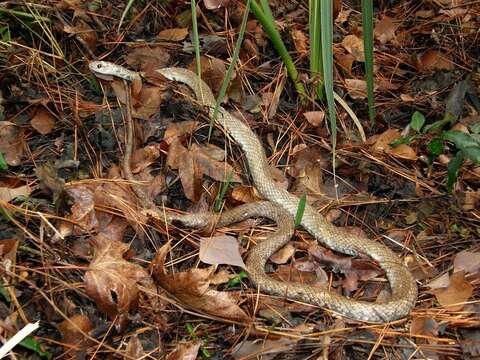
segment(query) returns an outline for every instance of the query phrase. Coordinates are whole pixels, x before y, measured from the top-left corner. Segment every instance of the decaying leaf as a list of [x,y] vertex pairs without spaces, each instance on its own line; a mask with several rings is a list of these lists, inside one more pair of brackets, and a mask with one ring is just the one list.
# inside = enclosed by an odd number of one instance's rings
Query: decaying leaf
[[291,35],[293,39],[296,51],[301,55],[306,55],[308,51],[308,38],[302,30],[297,29],[293,29],[291,33]]
[[197,355],[201,345],[202,345],[202,341],[196,340],[189,343],[183,343],[178,345],[172,352],[167,355],[166,360],[193,360],[197,359]]
[[441,306],[450,311],[457,311],[461,310],[464,306],[466,301],[472,296],[473,292],[473,287],[470,282],[465,279],[465,274],[463,270],[459,272],[453,273],[450,277],[449,285],[445,288],[433,290],[436,297]]
[[304,115],[306,119],[312,126],[316,127],[320,125],[324,119],[325,117],[325,112],[323,111],[311,111],[309,112],[305,112]]
[[475,274],[479,272],[480,268],[480,252],[472,252],[465,250],[456,254],[453,265],[454,265],[453,273],[463,271],[467,274]]
[[54,116],[46,109],[43,107],[39,107],[33,116],[30,122],[33,128],[37,130],[40,134],[45,135],[51,133],[55,126],[56,120]]
[[372,147],[374,151],[381,151],[399,158],[410,160],[416,160],[417,156],[415,150],[407,144],[401,144],[393,147],[389,145],[395,140],[400,139],[401,135],[399,131],[395,129],[389,129],[381,134],[375,137],[375,141]]
[[385,44],[391,40],[395,39],[395,33],[397,26],[390,17],[384,16],[381,20],[377,22],[374,30],[374,34],[375,38],[379,40],[380,43]]
[[188,36],[188,28],[175,28],[171,29],[167,29],[163,30],[157,35],[157,39],[167,41],[175,41],[173,42],[185,40],[184,39]]
[[367,96],[367,85],[365,80],[359,79],[345,79],[346,86],[348,93],[352,99],[365,99]]
[[[149,278],[148,273],[143,268],[138,265],[128,261],[123,258],[124,254],[129,250],[128,244],[112,239],[105,233],[100,233],[92,239],[92,243],[95,253],[94,257],[91,262],[85,275],[85,280],[86,292],[89,297],[94,300],[99,309],[112,317],[127,313],[138,305],[139,292],[138,283],[147,282]],[[125,223],[117,222],[111,226],[125,226]]]
[[420,56],[418,64],[420,69],[425,71],[438,70],[454,70],[454,64],[449,60],[447,56],[436,50],[429,50]]
[[439,325],[434,319],[426,317],[414,317],[410,326],[410,334],[415,335],[419,335],[431,337],[435,337],[438,336],[439,330]]
[[166,67],[170,62],[170,55],[164,47],[160,46],[142,46],[134,48],[125,58],[127,64],[134,69],[138,69],[144,72],[152,72],[158,69]]
[[40,182],[40,188],[45,191],[53,193],[53,199],[55,203],[63,196],[65,183],[64,179],[60,178],[58,175],[57,169],[50,163],[47,163],[37,166],[36,170],[36,174]]
[[[225,63],[221,60],[217,58],[211,57],[201,56],[201,67],[202,77],[209,86],[213,92],[217,95],[220,89],[226,74],[227,69]],[[189,67],[190,70],[195,71],[195,62],[192,62]]]
[[163,96],[164,92],[162,88],[154,86],[143,86],[137,98],[137,102],[138,106],[134,107],[132,113],[132,117],[144,120],[150,120],[151,117],[159,112],[161,103],[163,102],[164,98]]
[[[232,182],[236,182],[241,183],[241,179],[235,173],[232,167],[227,162],[219,161],[214,157],[218,152],[213,145],[204,146],[193,144],[191,149],[186,149],[178,140],[174,140],[169,149],[167,156],[167,164],[173,169],[178,169],[185,195],[189,199],[195,202],[199,200],[202,191],[201,186],[204,174],[215,180],[225,182],[229,175],[232,174]],[[220,150],[222,154],[224,150]]]
[[144,350],[141,342],[137,335],[133,335],[135,336],[130,337],[125,352],[128,357],[125,358],[132,359],[132,358],[136,359],[140,359],[145,358],[145,352]]
[[207,264],[214,265],[224,264],[229,265],[238,266],[245,269],[246,267],[239,251],[239,245],[237,239],[231,236],[225,235],[215,236],[207,238],[201,238],[200,241],[199,257],[201,261]]
[[138,173],[145,169],[153,163],[160,157],[161,153],[161,144],[152,144],[136,150],[132,155],[131,162],[131,169],[133,174]]
[[30,195],[32,188],[28,185],[24,185],[14,188],[4,187],[0,187],[0,200],[3,201],[8,202],[20,196],[26,197]]
[[15,125],[14,123],[6,121],[0,121],[0,151],[3,155],[7,164],[12,166],[16,166],[20,165],[24,154],[24,138],[23,129]]
[[356,61],[364,62],[365,60],[364,49],[363,40],[359,37],[355,35],[347,35],[342,41],[342,45],[348,52],[354,56]]
[[231,196],[233,199],[242,203],[248,203],[258,201],[261,199],[256,195],[255,189],[251,186],[239,185],[232,190]]
[[230,293],[213,290],[209,288],[210,280],[213,269],[191,269],[185,272],[181,272],[170,274],[167,273],[164,265],[165,257],[169,250],[168,244],[162,247],[158,252],[152,264],[152,274],[157,283],[184,304],[198,310],[214,316],[222,317],[238,321],[248,321],[249,317],[235,302]]
[[65,349],[68,350],[73,346],[75,346],[78,352],[86,347],[92,342],[81,333],[89,333],[93,326],[89,318],[85,315],[81,314],[78,314],[73,316],[67,320],[62,321],[57,327],[60,332],[62,336]]
[[291,258],[292,258],[295,253],[295,247],[290,243],[288,243],[280,249],[274,254],[270,257],[270,261],[271,261],[276,264],[285,264]]
[[205,6],[208,10],[213,10],[220,9],[220,8],[228,6],[228,4],[232,1],[230,0],[204,0],[203,2]]

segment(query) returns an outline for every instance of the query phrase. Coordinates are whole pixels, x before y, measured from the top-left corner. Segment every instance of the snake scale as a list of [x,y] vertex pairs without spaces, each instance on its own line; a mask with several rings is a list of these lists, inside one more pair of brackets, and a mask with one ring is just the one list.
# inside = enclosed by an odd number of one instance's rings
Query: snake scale
[[[366,254],[376,261],[385,272],[391,288],[391,297],[384,303],[378,303],[354,300],[323,288],[296,283],[277,281],[266,275],[264,268],[268,258],[286,243],[293,233],[293,222],[299,203],[299,198],[276,185],[270,173],[269,165],[261,142],[247,125],[220,106],[216,119],[217,124],[223,127],[240,146],[244,152],[255,187],[266,201],[243,205],[222,214],[218,225],[224,225],[252,216],[260,216],[269,218],[277,222],[279,228],[270,239],[257,244],[251,251],[246,263],[250,279],[262,292],[285,297],[329,309],[341,315],[355,320],[378,323],[393,321],[407,316],[415,304],[417,296],[417,288],[413,277],[394,252],[383,244],[353,235],[330,223],[312,207],[306,204],[300,225],[320,242],[334,251],[350,255]],[[209,109],[210,116],[214,115],[215,99],[209,86],[191,71],[181,68],[172,67],[156,70],[167,79],[185,84],[190,87],[201,104]],[[117,77],[131,82],[142,75],[111,63],[103,61],[94,61],[89,64],[90,70],[100,77]],[[190,226],[201,226],[211,221],[212,214],[192,214],[180,220]],[[176,220],[175,215],[168,220]]]

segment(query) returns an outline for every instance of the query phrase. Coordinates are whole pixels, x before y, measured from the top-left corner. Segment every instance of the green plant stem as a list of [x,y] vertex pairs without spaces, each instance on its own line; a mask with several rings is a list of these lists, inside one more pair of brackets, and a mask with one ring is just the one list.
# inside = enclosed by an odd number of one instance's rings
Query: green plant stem
[[194,46],[195,50],[196,70],[197,75],[201,78],[201,70],[200,49],[199,39],[198,28],[197,18],[196,7],[196,2],[195,0],[191,0],[192,25],[193,37]]
[[298,76],[298,72],[289,53],[284,44],[282,40],[279,32],[276,27],[274,22],[267,16],[256,1],[257,0],[251,0],[251,10],[262,25],[265,31],[270,38],[275,48],[279,54],[283,61],[287,70],[289,76],[294,83],[296,89],[299,94],[302,98],[306,97],[306,92],[303,84],[299,81]]
[[365,69],[367,85],[368,111],[370,121],[372,129],[375,125],[375,112],[374,89],[374,85],[373,68],[374,64],[373,35],[373,0],[362,0],[362,11],[363,33],[363,37],[365,60]]
[[311,77],[318,81],[317,92],[317,98],[322,100],[324,96],[323,87],[322,57],[321,50],[321,27],[320,0],[309,0],[309,26],[310,48],[310,67]]
[[216,101],[215,107],[209,124],[208,141],[210,141],[213,125],[217,117],[219,108],[224,98],[229,84],[232,77],[235,66],[238,60],[239,54],[243,41],[250,9],[251,0],[247,0],[245,11],[240,28],[237,41],[233,53],[231,62],[228,67],[227,72],[221,86],[218,97]]

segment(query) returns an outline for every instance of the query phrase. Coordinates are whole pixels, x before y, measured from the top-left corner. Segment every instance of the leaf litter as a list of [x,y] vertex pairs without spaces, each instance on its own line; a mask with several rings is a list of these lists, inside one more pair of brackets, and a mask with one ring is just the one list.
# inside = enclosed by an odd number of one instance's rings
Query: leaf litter
[[[132,187],[138,186],[166,212],[173,208],[184,211],[211,210],[223,185],[226,190],[220,201],[225,208],[258,200],[241,151],[217,129],[207,145],[203,118],[186,99],[181,102],[155,70],[170,65],[195,69],[190,6],[133,4],[119,32],[115,32],[124,7],[72,1],[40,4],[6,4],[6,9],[41,17],[27,29],[19,24],[19,17],[4,13],[1,40],[10,47],[4,58],[0,119],[0,157],[2,214],[1,261],[7,271],[2,276],[0,314],[6,335],[12,336],[22,323],[38,317],[44,326],[29,348],[15,348],[15,356],[27,358],[32,351],[93,357],[150,357],[186,358],[206,357],[267,358],[350,357],[463,358],[479,354],[478,260],[478,165],[475,161],[478,114],[478,77],[475,71],[478,8],[474,2],[441,2],[375,4],[374,20],[376,124],[368,127],[361,13],[357,5],[335,0],[334,75],[336,90],[358,116],[369,137],[367,143],[359,142],[343,110],[339,108],[336,169],[332,175],[330,136],[323,124],[327,120],[322,103],[301,105],[262,26],[251,14],[240,55],[224,104],[256,132],[266,150],[275,180],[290,192],[302,196],[338,226],[368,231],[368,236],[391,247],[411,269],[419,286],[420,299],[410,316],[394,325],[362,327],[311,306],[256,292],[241,268],[243,255],[272,225],[250,221],[218,232],[239,237],[208,244],[211,235],[167,225],[162,217],[148,218]],[[357,299],[382,301],[387,288],[384,274],[371,259],[344,257],[312,244],[309,234],[298,228],[294,239],[270,259],[265,270],[275,278],[326,287]],[[228,1],[207,1],[198,5],[202,75],[217,95],[228,65],[245,5]],[[122,81],[96,83],[87,70],[86,59],[105,59],[144,73],[143,81],[131,85],[132,111],[136,133],[132,167],[135,179],[127,182],[119,167],[123,157],[125,102],[128,94]],[[313,90],[308,73],[308,11],[279,3],[271,11],[306,87]],[[464,148],[467,159],[460,166],[451,196],[445,185],[450,162]],[[419,127],[412,122],[414,112],[422,112],[425,121]],[[53,307],[45,307],[42,294],[66,314],[66,319]],[[100,129],[112,139],[108,147],[97,134]],[[54,26],[44,27],[42,17],[46,17]],[[107,114],[106,121],[99,121],[99,110]],[[201,259],[216,266],[205,269]],[[82,331],[67,325],[74,321]],[[87,332],[95,344],[82,335]]]

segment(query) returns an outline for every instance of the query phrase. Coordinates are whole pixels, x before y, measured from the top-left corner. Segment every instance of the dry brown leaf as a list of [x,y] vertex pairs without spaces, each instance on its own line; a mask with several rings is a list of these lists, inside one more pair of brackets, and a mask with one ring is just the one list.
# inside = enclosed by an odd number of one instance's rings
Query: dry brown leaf
[[426,285],[432,289],[441,289],[446,288],[449,286],[450,282],[450,277],[448,273],[445,273],[441,275],[441,276],[430,282]]
[[375,37],[380,43],[385,44],[391,40],[395,39],[395,33],[397,26],[390,17],[384,16],[381,20],[377,22],[375,27],[374,34]]
[[[95,255],[91,262],[85,275],[85,280],[86,294],[95,302],[99,309],[112,317],[119,315],[125,314],[136,307],[138,303],[139,293],[138,283],[148,282],[149,276],[147,272],[141,267],[124,259],[123,256],[129,249],[129,245],[113,239],[106,233],[99,233],[96,237],[92,238],[92,244],[95,250]],[[117,222],[112,225],[124,226],[124,224]]]
[[185,40],[184,39],[188,36],[188,28],[175,28],[171,29],[166,29],[162,31],[157,35],[157,39],[167,41],[175,41],[173,42]]
[[160,249],[152,263],[152,274],[157,283],[183,303],[195,309],[211,315],[243,322],[250,320],[247,315],[235,302],[231,295],[226,292],[220,292],[209,288],[210,279],[213,269],[192,269],[185,272],[179,272],[171,274],[166,273],[164,265],[165,258],[170,249],[168,243]]
[[29,196],[32,190],[31,186],[25,185],[24,186],[20,186],[15,188],[4,187],[0,187],[0,200],[3,201],[8,202],[20,196],[27,197]]
[[236,345],[233,349],[231,355],[235,359],[241,360],[250,359],[255,359],[260,358],[264,360],[269,360],[277,357],[280,352],[286,354],[292,351],[292,350],[298,342],[300,338],[281,338],[277,340],[257,340],[253,341],[247,340]]
[[24,141],[23,128],[17,127],[14,123],[6,121],[0,121],[0,151],[3,155],[7,164],[12,166],[16,166],[20,165],[24,154]]
[[288,243],[276,252],[270,257],[270,261],[276,264],[285,264],[291,258],[292,258],[295,253],[295,247],[290,243]]
[[125,350],[125,360],[130,359],[142,359],[146,357],[145,355],[146,355],[141,342],[137,335],[136,334],[133,336],[131,336],[128,342],[127,346]]
[[170,62],[170,55],[166,49],[161,46],[141,46],[133,49],[125,58],[126,62],[131,68],[138,69],[144,72],[152,72],[158,69],[166,67]]
[[463,271],[467,274],[474,274],[479,272],[480,268],[480,253],[476,252],[470,252],[465,250],[456,254],[454,261],[454,268],[453,273]]
[[94,199],[97,186],[93,184],[78,184],[80,185],[68,186],[66,190],[68,194],[74,202],[71,208],[71,214],[68,218],[73,221],[81,227],[81,229],[75,230],[73,233],[80,234],[91,231],[98,228],[98,221],[95,210],[95,204]]
[[197,355],[201,345],[202,345],[202,340],[194,340],[189,343],[179,344],[172,352],[168,354],[165,360],[193,360],[197,359]]
[[73,316],[67,320],[67,319],[58,324],[57,327],[62,336],[65,350],[70,350],[73,345],[78,352],[90,345],[90,340],[83,335],[81,331],[88,334],[90,330],[92,330],[93,326],[89,318],[85,315],[81,314],[78,314]]
[[429,50],[420,56],[418,65],[420,69],[425,71],[438,70],[454,70],[454,64],[449,60],[447,56],[436,50]]
[[341,44],[348,52],[354,56],[356,61],[364,62],[365,60],[363,41],[361,38],[355,35],[346,35]]
[[153,163],[160,157],[161,153],[161,144],[152,144],[144,147],[135,151],[132,155],[131,162],[131,169],[134,174],[138,173],[145,169]]
[[365,80],[359,79],[345,79],[346,88],[348,93],[352,99],[365,99],[367,96],[367,85]]
[[347,75],[352,76],[353,76],[352,69],[353,64],[355,60],[355,57],[341,48],[336,48],[338,49],[334,49],[334,54],[336,62],[336,63],[340,65],[342,69],[346,72]]
[[178,140],[174,140],[170,146],[167,156],[167,164],[173,169],[178,169],[185,195],[188,199],[194,202],[198,201],[202,192],[202,186],[203,175],[206,175],[215,180],[225,182],[229,174],[232,174],[232,182],[242,183],[240,177],[236,175],[232,167],[226,162],[216,160],[220,154],[224,157],[222,150],[215,149],[214,145],[203,146],[194,144],[191,149],[186,149]]
[[63,30],[65,33],[75,35],[78,41],[82,43],[92,54],[95,52],[97,42],[96,31],[91,28],[84,20],[78,17],[74,17],[75,21],[75,26],[71,26],[65,25],[63,26]]
[[439,330],[439,325],[434,319],[426,317],[413,317],[412,322],[410,325],[410,335],[418,335],[431,337],[433,338],[438,336]]
[[164,137],[164,141],[170,144],[176,139],[185,135],[189,135],[195,131],[199,124],[199,122],[197,121],[188,120],[188,121],[177,122],[173,123],[169,123],[165,131]]
[[308,38],[303,31],[302,31],[298,29],[293,29],[291,33],[294,43],[295,48],[299,55],[306,55],[308,51]]
[[[221,60],[217,58],[211,57],[201,56],[201,76],[213,91],[216,96],[220,89],[226,74],[227,69],[225,63]],[[188,68],[193,71],[195,71],[195,62],[192,62]]]
[[242,203],[248,203],[258,201],[261,199],[255,194],[255,190],[252,186],[239,185],[234,188],[231,194],[231,196],[233,199]]
[[43,107],[39,107],[33,116],[30,122],[32,127],[37,130],[40,134],[45,135],[51,133],[55,126],[56,120],[54,116],[46,109]]
[[406,144],[400,144],[396,146],[388,149],[387,149],[386,153],[390,154],[398,158],[400,158],[408,160],[417,160],[418,157],[414,149],[410,146]]
[[215,236],[207,238],[201,238],[200,240],[199,259],[203,262],[212,265],[224,264],[242,267],[244,270],[246,267],[241,256],[237,239],[231,236],[225,235]]
[[151,117],[159,112],[160,106],[163,100],[163,90],[159,87],[152,86],[150,87],[145,87],[144,85],[140,92],[138,101],[139,105],[133,109],[132,116],[143,120],[149,120]]
[[384,132],[376,137],[375,143],[373,145],[373,150],[378,151],[388,151],[386,150],[390,148],[390,143],[395,140],[401,137],[401,135],[399,131],[395,129],[389,129]]
[[473,292],[473,287],[470,282],[465,279],[465,275],[464,271],[460,271],[452,274],[450,278],[450,282],[447,288],[439,289],[433,291],[437,299],[441,306],[450,311],[460,311],[464,306],[466,301],[472,296]]
[[321,124],[325,117],[325,112],[323,111],[309,111],[311,112],[306,112],[302,115],[304,115],[306,119],[312,126],[317,127]]

